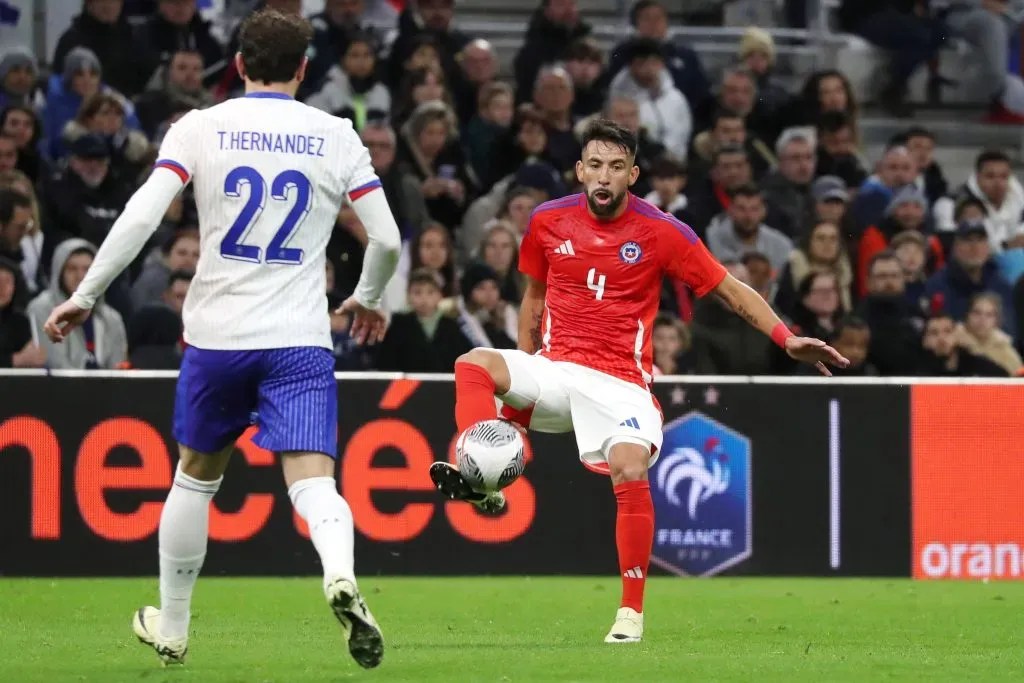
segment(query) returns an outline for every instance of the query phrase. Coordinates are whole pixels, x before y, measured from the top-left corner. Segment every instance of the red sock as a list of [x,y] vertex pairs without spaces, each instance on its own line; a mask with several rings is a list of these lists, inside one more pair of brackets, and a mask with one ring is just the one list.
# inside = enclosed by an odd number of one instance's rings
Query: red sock
[[498,418],[495,397],[496,386],[488,371],[481,367],[471,363],[462,362],[455,364],[456,401],[455,414],[459,434],[477,422]]
[[642,613],[644,592],[654,535],[654,510],[648,481],[632,481],[620,484],[614,487],[617,504],[616,543],[623,585],[621,607],[628,607]]

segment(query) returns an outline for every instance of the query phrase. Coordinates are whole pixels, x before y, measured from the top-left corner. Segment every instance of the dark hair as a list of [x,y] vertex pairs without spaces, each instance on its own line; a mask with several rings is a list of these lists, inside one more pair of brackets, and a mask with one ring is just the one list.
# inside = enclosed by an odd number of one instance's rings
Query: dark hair
[[734,199],[738,197],[746,197],[751,198],[755,197],[759,198],[763,198],[763,193],[760,187],[753,183],[743,183],[729,192],[730,199]]
[[591,38],[579,38],[571,44],[565,54],[565,61],[591,61],[603,64],[604,60],[604,56],[597,42]]
[[18,207],[32,209],[31,198],[13,189],[7,188],[5,189],[0,189],[0,224],[5,225],[11,221],[14,215],[15,211]]
[[5,107],[0,115],[0,131],[4,127],[9,116],[13,112],[21,112],[31,117],[33,124],[33,135],[28,145],[30,147],[34,147],[42,135],[42,127],[40,118],[36,111],[31,107],[23,104],[10,104]]
[[497,214],[498,218],[507,215],[510,206],[513,201],[521,197],[528,197],[532,199],[535,197],[535,191],[530,188],[519,186],[512,186],[506,193],[503,198],[502,203]]
[[744,116],[734,110],[724,107],[720,107],[715,110],[712,119],[712,128],[716,128],[720,120],[727,119],[737,119],[745,122]]
[[802,103],[806,111],[810,114],[812,119],[820,116],[826,112],[821,111],[820,92],[820,83],[827,78],[838,78],[843,84],[847,98],[847,106],[845,111],[850,117],[851,121],[855,121],[859,112],[859,108],[854,91],[848,77],[839,70],[830,69],[813,73],[807,80],[801,94]]
[[665,51],[661,44],[657,40],[650,38],[642,38],[638,37],[630,40],[623,48],[623,54],[628,64],[639,59],[648,59],[653,58],[664,59]]
[[933,132],[922,126],[916,125],[910,127],[903,135],[904,143],[913,138],[926,138],[935,141],[935,136]]
[[635,27],[637,24],[640,13],[652,7],[660,8],[665,11],[661,3],[656,0],[637,0],[632,6],[630,10],[629,17],[630,24]]
[[438,66],[433,65],[405,71],[397,93],[392,96],[392,118],[393,124],[396,128],[407,121],[419,105],[414,101],[414,92],[416,87],[426,84],[430,76],[435,76],[444,93],[442,101],[452,108],[452,99],[444,71]]
[[853,123],[851,117],[844,112],[833,111],[822,113],[817,120],[817,127],[820,133],[835,133],[846,128],[853,128]]
[[954,208],[954,221],[959,222],[965,210],[972,206],[980,209],[985,216],[988,212],[984,203],[978,198],[971,195],[967,195],[957,201]]
[[749,268],[749,264],[756,261],[766,263],[770,265],[770,261],[766,255],[758,251],[751,251],[742,255],[740,259],[741,264]]
[[850,315],[840,319],[836,325],[832,338],[837,341],[846,330],[863,331],[868,331],[870,334],[870,328],[866,321],[856,316]]
[[350,46],[356,43],[361,43],[368,46],[376,63],[377,61],[377,54],[379,47],[378,42],[375,36],[369,32],[361,29],[357,29],[346,35],[346,43],[342,54],[342,58],[347,54]]
[[293,80],[302,64],[313,36],[312,26],[305,18],[267,8],[249,14],[242,23],[239,35],[239,49],[248,79],[267,84],[288,82]]
[[733,155],[742,155],[749,163],[749,158],[745,149],[736,145],[725,145],[715,150],[712,162],[716,166],[722,156]]
[[899,264],[899,260],[896,254],[893,250],[887,248],[873,255],[870,259],[867,266],[867,272],[869,276],[878,262],[887,261],[895,261]]
[[407,285],[407,289],[411,289],[413,286],[425,284],[430,285],[438,289],[443,295],[443,289],[440,282],[440,278],[437,272],[429,268],[422,267],[413,270],[410,274]]
[[177,281],[183,281],[190,284],[194,277],[194,273],[191,271],[178,269],[169,274],[167,289],[171,289]]
[[[798,286],[797,293],[798,299],[802,300],[809,295],[813,287],[815,281],[819,278],[825,277],[830,278],[835,282],[837,294],[839,291],[839,283],[837,274],[831,271],[817,270],[813,270],[801,280]],[[840,307],[842,306],[840,301]]]
[[420,244],[424,235],[429,232],[436,231],[443,236],[448,255],[447,262],[443,265],[438,274],[443,281],[442,292],[445,296],[453,296],[455,292],[454,250],[450,233],[444,225],[434,221],[429,221],[413,238],[410,250],[411,270],[416,270],[423,267],[420,255]]
[[624,148],[630,158],[635,158],[638,142],[637,135],[625,128],[609,120],[599,118],[587,125],[580,139],[581,149],[585,150],[589,143],[595,141],[604,142]]
[[674,178],[687,176],[687,169],[685,164],[677,160],[675,157],[667,155],[661,155],[652,162],[647,172],[651,178]]
[[991,162],[1001,162],[1011,166],[1011,161],[1008,155],[1001,150],[991,149],[986,149],[977,156],[975,163],[975,171],[980,172],[984,165]]
[[947,320],[955,324],[956,320],[950,312],[945,309],[934,310],[928,317],[926,322],[925,329],[934,321]]
[[198,241],[200,238],[197,230],[189,229],[179,229],[172,233],[164,242],[161,246],[161,250],[164,255],[169,255],[179,240],[187,238],[194,239]]
[[90,119],[97,115],[104,107],[111,107],[117,110],[123,119],[125,115],[125,107],[123,101],[118,97],[108,92],[101,91],[94,94],[83,101],[76,115],[76,121],[81,124],[85,124]]

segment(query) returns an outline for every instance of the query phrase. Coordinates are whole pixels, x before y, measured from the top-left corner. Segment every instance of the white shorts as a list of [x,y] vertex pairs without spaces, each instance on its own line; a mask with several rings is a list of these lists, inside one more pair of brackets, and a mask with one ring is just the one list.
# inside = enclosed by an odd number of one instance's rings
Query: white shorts
[[611,447],[618,443],[633,443],[647,447],[651,454],[650,465],[657,459],[662,443],[663,417],[651,393],[645,388],[599,371],[573,363],[554,361],[539,355],[531,355],[518,350],[498,350],[509,369],[511,389],[507,394],[498,396],[499,401],[516,410],[532,410],[528,428],[547,433],[575,432],[580,458],[584,465],[594,471],[607,474],[609,470],[607,460]]

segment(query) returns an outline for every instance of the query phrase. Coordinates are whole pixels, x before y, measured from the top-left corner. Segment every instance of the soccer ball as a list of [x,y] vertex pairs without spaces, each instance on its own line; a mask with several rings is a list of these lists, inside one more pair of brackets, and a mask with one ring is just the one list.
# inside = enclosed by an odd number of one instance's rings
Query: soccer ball
[[523,473],[525,465],[525,445],[522,435],[514,425],[507,421],[495,419],[480,422],[472,426],[461,434],[456,444],[456,464],[462,477],[471,488],[480,493],[489,493],[505,488],[513,482]]

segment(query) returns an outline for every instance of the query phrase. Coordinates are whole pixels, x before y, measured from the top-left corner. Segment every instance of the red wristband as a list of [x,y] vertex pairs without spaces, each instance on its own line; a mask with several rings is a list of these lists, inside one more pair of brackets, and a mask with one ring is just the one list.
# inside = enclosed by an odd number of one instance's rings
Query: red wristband
[[783,349],[785,349],[786,340],[795,335],[784,323],[780,322],[773,329],[770,336],[773,342]]

